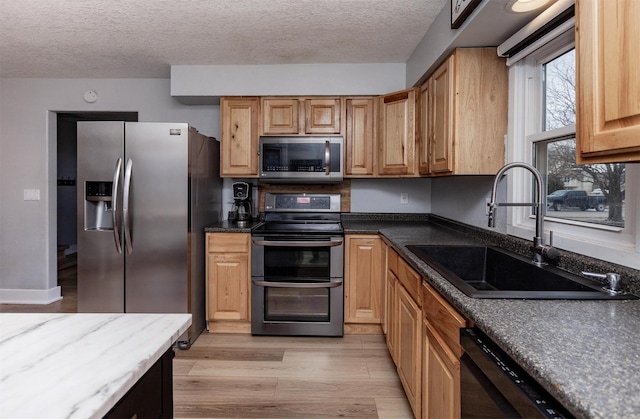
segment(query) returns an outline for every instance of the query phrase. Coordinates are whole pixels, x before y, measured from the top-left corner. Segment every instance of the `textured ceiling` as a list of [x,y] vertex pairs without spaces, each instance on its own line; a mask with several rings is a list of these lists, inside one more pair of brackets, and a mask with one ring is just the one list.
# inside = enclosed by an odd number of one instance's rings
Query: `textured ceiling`
[[59,77],[79,78],[170,77],[170,65],[280,64],[315,63],[383,63],[406,62],[447,0],[28,0],[0,0],[0,77]]

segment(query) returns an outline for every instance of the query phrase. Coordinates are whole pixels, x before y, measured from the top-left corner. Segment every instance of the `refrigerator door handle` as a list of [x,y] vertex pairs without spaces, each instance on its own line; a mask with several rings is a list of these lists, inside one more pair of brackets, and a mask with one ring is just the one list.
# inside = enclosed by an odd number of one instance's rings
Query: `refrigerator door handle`
[[132,171],[132,160],[128,159],[125,170],[124,182],[123,199],[123,226],[127,253],[131,254],[133,250],[131,236],[131,231],[129,211],[130,201],[130,190]]
[[112,214],[113,232],[116,250],[117,250],[118,254],[122,254],[122,250],[120,234],[120,228],[118,221],[120,217],[118,215],[118,191],[119,187],[120,175],[122,163],[122,158],[118,158],[115,169],[113,177],[112,200]]

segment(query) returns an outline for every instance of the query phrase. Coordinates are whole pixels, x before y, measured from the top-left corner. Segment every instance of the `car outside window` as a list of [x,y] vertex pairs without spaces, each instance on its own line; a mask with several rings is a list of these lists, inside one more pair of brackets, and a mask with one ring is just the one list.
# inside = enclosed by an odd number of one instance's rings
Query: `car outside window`
[[[579,165],[575,163],[576,145],[575,66],[574,31],[572,27],[523,57],[509,62],[510,92],[510,111],[507,162],[521,161],[534,164],[543,176],[547,205],[543,206],[545,218],[545,236],[549,237],[549,230],[554,230],[554,244],[560,248],[640,270],[640,165],[622,163]],[[532,207],[514,207],[509,209],[506,229],[509,234],[529,240],[536,227]],[[512,202],[530,202],[535,195],[535,185],[528,174],[514,171],[510,176],[506,197]]]

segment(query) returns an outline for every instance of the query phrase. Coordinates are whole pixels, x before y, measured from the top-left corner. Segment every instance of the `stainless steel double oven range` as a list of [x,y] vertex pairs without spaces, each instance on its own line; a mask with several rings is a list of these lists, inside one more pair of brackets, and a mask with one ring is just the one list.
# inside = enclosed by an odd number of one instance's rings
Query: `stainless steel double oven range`
[[274,194],[267,193],[265,197],[265,222],[252,230],[251,269],[252,274],[251,299],[251,329],[253,335],[334,336],[343,336],[344,299],[343,270],[344,233],[340,219],[340,194]]

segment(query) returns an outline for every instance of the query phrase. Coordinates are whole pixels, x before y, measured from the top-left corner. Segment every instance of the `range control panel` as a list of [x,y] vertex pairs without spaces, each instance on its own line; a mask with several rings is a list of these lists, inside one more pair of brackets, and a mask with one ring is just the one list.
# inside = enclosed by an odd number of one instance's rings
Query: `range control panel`
[[287,194],[267,193],[265,196],[265,212],[303,212],[307,211],[318,212],[340,212],[340,194]]

